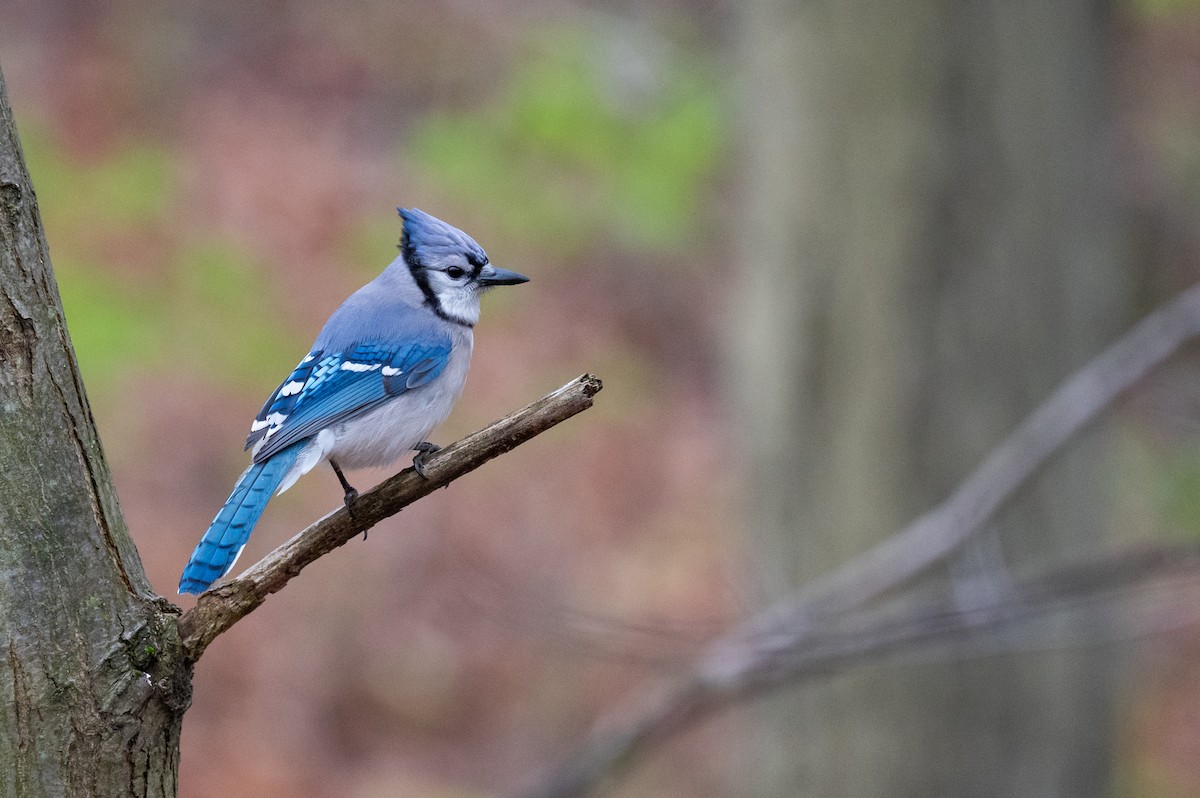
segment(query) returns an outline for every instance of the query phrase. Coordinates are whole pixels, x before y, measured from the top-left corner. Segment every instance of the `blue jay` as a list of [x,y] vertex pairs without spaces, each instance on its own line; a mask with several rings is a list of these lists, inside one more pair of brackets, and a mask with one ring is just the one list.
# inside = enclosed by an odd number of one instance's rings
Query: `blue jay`
[[413,464],[423,476],[423,456],[438,449],[425,438],[446,418],[463,388],[473,345],[473,327],[479,318],[481,293],[492,286],[522,284],[528,277],[491,265],[484,250],[467,234],[417,209],[400,209],[403,225],[399,256],[375,279],[353,294],[330,317],[307,355],[265,403],[251,427],[245,448],[252,449],[252,462],[198,544],[182,574],[179,593],[200,593],[231,569],[271,496],[290,488],[300,476],[327,461],[343,487],[348,508],[357,496],[341,469],[389,465],[409,451],[417,451]]

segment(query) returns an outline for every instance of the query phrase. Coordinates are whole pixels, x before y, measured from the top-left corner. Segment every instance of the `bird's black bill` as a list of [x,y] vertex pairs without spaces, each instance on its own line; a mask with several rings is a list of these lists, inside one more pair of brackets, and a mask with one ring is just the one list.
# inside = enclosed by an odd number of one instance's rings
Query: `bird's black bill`
[[483,267],[477,279],[478,284],[486,286],[513,285],[528,282],[529,278],[517,272],[495,267],[489,264]]

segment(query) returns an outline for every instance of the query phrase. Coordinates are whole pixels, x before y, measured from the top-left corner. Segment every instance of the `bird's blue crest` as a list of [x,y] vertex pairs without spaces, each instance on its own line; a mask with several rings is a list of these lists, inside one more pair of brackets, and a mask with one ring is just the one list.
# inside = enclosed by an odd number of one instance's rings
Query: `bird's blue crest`
[[400,247],[411,267],[418,268],[439,257],[454,254],[463,254],[472,265],[481,266],[489,261],[486,253],[469,235],[445,222],[418,209],[396,208],[403,221],[403,229]]

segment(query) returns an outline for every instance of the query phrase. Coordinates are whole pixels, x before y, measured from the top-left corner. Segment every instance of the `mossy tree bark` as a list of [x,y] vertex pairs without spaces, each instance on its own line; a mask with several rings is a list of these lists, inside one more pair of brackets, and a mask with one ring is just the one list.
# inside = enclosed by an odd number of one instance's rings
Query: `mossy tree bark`
[[0,796],[175,796],[181,720],[190,698],[190,666],[181,658],[174,608],[151,591],[120,512],[66,329],[32,185],[21,153],[2,75],[0,75],[0,635]]

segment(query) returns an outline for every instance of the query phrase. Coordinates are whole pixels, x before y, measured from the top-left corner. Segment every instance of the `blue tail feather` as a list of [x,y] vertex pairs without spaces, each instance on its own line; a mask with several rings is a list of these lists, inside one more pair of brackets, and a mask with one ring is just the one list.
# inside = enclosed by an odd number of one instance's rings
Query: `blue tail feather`
[[307,442],[301,441],[281,451],[263,463],[253,465],[242,474],[226,503],[218,513],[193,552],[183,572],[178,591],[181,594],[202,592],[231,569],[269,500]]

